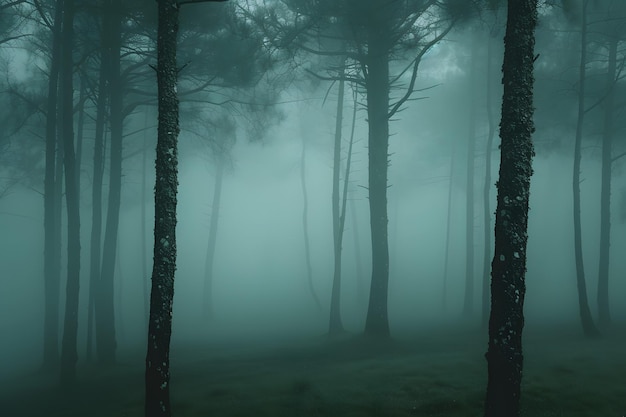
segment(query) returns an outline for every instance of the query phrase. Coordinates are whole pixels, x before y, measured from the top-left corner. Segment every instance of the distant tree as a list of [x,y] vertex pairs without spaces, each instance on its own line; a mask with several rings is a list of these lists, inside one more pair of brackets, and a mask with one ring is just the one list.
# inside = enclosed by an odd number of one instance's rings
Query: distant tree
[[65,177],[68,237],[67,252],[68,252],[67,263],[66,303],[61,356],[61,383],[65,385],[72,384],[76,377],[78,314],[80,267],[80,221],[74,140],[73,115],[74,111],[73,88],[73,75],[74,13],[74,0],[63,0],[63,18],[61,66],[60,74],[61,88],[61,126],[63,145],[63,162]]
[[581,20],[580,24],[581,36],[580,47],[581,47],[579,71],[578,111],[575,138],[572,185],[573,189],[574,238],[574,245],[577,285],[579,308],[579,313],[584,334],[589,338],[599,334],[592,318],[588,302],[585,274],[582,243],[580,183],[583,129],[586,110],[585,103],[587,70],[588,28],[587,17],[589,0],[583,0],[581,4]]
[[533,105],[535,27],[537,19],[537,0],[508,0],[508,6],[502,81],[504,88],[500,129],[501,145],[501,162],[499,174],[495,232],[495,251],[492,264],[491,305],[488,350],[486,356],[488,363],[488,378],[484,417],[519,417],[520,386],[523,366],[522,337],[524,321],[523,307],[525,294],[525,285],[527,234],[530,183],[534,150],[532,140],[534,128],[533,117],[534,110]]
[[[365,330],[367,334],[382,337],[389,337],[388,306],[389,257],[387,205],[389,121],[402,108],[415,92],[415,82],[422,57],[450,31],[453,20],[449,19],[448,5],[455,2],[440,2],[424,0],[413,0],[405,2],[389,2],[382,0],[357,1],[353,0],[329,1],[284,0],[287,10],[280,8],[269,14],[264,24],[270,40],[277,44],[304,52],[329,57],[347,57],[348,67],[354,75],[338,77],[353,81],[363,88],[366,96],[369,128],[369,172],[368,185],[372,250],[372,276]],[[409,63],[399,74],[391,74],[390,63],[393,56],[410,54]],[[327,79],[339,79],[334,74]]]

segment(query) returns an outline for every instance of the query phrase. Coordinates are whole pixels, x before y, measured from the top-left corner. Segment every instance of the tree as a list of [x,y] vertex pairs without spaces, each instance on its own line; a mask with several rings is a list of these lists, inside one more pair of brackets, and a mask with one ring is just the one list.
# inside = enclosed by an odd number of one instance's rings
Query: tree
[[61,358],[61,383],[66,385],[74,382],[76,375],[78,314],[80,266],[80,220],[75,158],[73,124],[73,62],[72,57],[74,37],[74,0],[64,0],[63,7],[63,28],[62,35],[63,47],[61,59],[61,85],[62,115],[63,161],[65,175],[65,181],[68,228],[68,258],[65,314]]
[[179,8],[184,3],[173,0],[158,0],[157,58],[158,114],[158,131],[156,153],[154,252],[146,360],[145,383],[145,417],[171,416],[170,394],[169,349],[171,334],[175,271],[176,267],[176,216],[178,173],[178,158],[177,141],[179,130],[179,104],[176,85],[179,72],[176,61]]
[[581,198],[580,194],[581,154],[581,150],[583,131],[585,112],[585,106],[587,55],[587,33],[588,29],[587,18],[587,12],[589,0],[583,0],[581,7],[581,48],[579,72],[578,116],[576,126],[572,182],[573,190],[574,239],[574,246],[577,284],[579,308],[579,313],[584,334],[588,337],[598,336],[598,331],[593,321],[588,302],[583,257],[581,219]]
[[[389,122],[413,95],[421,58],[450,31],[453,22],[447,16],[447,3],[427,0],[413,0],[405,2],[389,2],[385,0],[358,1],[354,0],[332,1],[327,0],[312,2],[301,0],[288,0],[284,2],[292,13],[275,20],[271,14],[265,26],[275,31],[267,36],[279,45],[286,45],[304,52],[329,57],[346,57],[350,63],[348,67],[354,74],[339,77],[355,82],[365,90],[368,124],[369,173],[368,184],[372,249],[372,274],[365,333],[378,337],[389,337],[388,306],[389,257],[387,206]],[[407,51],[414,53],[406,67],[397,74],[390,73],[390,61],[394,57]],[[291,19],[295,22],[291,27],[284,24]],[[319,78],[334,79],[338,77],[332,76]],[[321,33],[329,34],[317,37]]]
[[499,174],[495,232],[495,251],[492,263],[491,304],[488,350],[486,356],[488,364],[488,379],[485,406],[485,417],[519,417],[520,386],[523,366],[522,337],[524,321],[523,308],[525,291],[526,254],[530,180],[532,173],[532,158],[534,154],[532,135],[534,130],[533,115],[534,56],[535,30],[537,18],[537,0],[508,0],[508,6],[502,81],[504,87],[500,128],[501,146],[501,162]]

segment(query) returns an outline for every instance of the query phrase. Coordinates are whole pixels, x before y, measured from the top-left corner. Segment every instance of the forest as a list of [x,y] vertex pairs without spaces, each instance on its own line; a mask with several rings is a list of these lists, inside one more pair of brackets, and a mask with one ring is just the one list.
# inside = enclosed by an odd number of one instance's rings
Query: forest
[[620,417],[626,415],[626,259],[620,255],[626,250],[626,1],[620,0],[9,0],[0,0],[0,333],[0,415],[9,417],[334,416]]

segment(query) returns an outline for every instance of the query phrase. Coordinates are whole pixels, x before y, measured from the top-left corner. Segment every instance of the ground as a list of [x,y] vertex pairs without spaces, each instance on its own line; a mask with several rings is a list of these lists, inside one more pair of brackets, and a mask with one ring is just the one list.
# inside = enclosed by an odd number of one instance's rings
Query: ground
[[[447,327],[443,329],[426,329],[383,343],[374,343],[362,337],[349,335],[333,341],[320,337],[303,340],[275,343],[186,344],[175,347],[172,354],[172,408],[175,417],[194,417],[205,416],[234,417],[383,416],[387,417],[416,416],[481,417],[486,381],[486,339],[483,331]],[[608,332],[600,340],[585,340],[575,326],[563,331],[563,327],[527,330],[525,338],[525,367],[522,391],[522,416],[543,417],[623,417],[626,413],[626,334],[623,330]],[[9,417],[74,417],[143,417],[143,351],[120,352],[120,363],[114,369],[104,370],[94,365],[80,364],[80,383],[70,392],[63,392],[55,385],[56,379],[34,373],[0,380],[0,414]]]

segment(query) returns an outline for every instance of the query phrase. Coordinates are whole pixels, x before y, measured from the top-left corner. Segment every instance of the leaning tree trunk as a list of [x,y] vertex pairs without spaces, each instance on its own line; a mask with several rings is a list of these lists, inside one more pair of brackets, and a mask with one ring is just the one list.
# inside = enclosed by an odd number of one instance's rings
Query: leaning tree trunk
[[616,68],[618,39],[613,37],[609,42],[609,50],[606,92],[606,97],[604,103],[604,129],[602,143],[601,193],[600,200],[600,250],[598,284],[597,298],[599,313],[599,321],[603,324],[609,324],[611,319],[609,304],[609,272],[610,238],[610,202],[612,157],[613,117],[615,102],[615,87],[617,72]]
[[177,140],[179,132],[179,105],[176,88],[177,80],[176,46],[177,42],[179,6],[176,0],[158,0],[157,76],[158,92],[158,132],[156,154],[154,251],[147,352],[145,378],[145,417],[171,417],[170,392],[169,349],[171,334],[175,271],[176,267],[176,217],[178,174],[178,159]]
[[581,222],[580,177],[582,135],[583,131],[585,112],[585,97],[586,75],[587,53],[587,10],[588,0],[584,0],[582,7],[581,48],[581,53],[579,69],[579,87],[578,114],[575,141],[573,171],[573,204],[574,226],[574,241],[576,272],[579,307],[579,313],[584,334],[588,337],[593,337],[598,335],[599,333],[593,321],[588,302],[583,257]]
[[62,69],[61,74],[62,120],[66,198],[68,226],[68,259],[65,315],[61,357],[61,367],[60,380],[63,385],[68,385],[74,383],[76,376],[78,315],[79,293],[80,253],[80,223],[74,147],[73,122],[73,65],[72,58],[74,34],[73,30],[74,8],[74,0],[64,0]]
[[389,122],[389,61],[388,50],[384,38],[376,27],[372,27],[369,37],[367,91],[367,106],[369,127],[368,138],[369,153],[368,158],[370,222],[372,249],[372,274],[368,309],[364,333],[379,337],[389,337],[388,303],[389,263],[387,196]]
[[534,49],[535,37],[534,32],[537,19],[537,0],[509,0],[502,79],[504,88],[500,129],[501,143],[501,162],[499,174],[495,232],[495,251],[492,264],[491,303],[488,350],[486,356],[488,363],[488,379],[485,406],[485,417],[519,417],[520,387],[523,366],[522,337],[524,321],[523,308],[525,292],[525,282],[528,214],[530,185],[532,172],[532,160],[534,153],[532,138],[534,128],[533,119]]
[[61,28],[63,12],[63,0],[57,0],[53,30],[52,54],[49,77],[46,126],[46,142],[44,190],[44,328],[42,369],[49,371],[57,368],[59,359],[59,344],[58,331],[59,325],[60,269],[60,246],[57,237],[60,233],[60,224],[55,221],[57,217],[55,213],[57,205],[55,201],[61,197],[56,191],[55,182],[62,180],[56,177],[57,118],[58,85],[61,50]]
[[341,264],[343,231],[341,227],[340,214],[341,210],[340,203],[340,190],[341,150],[343,115],[344,95],[345,89],[344,70],[342,66],[340,75],[336,119],[334,146],[333,171],[332,197],[331,201],[332,205],[334,269],[330,308],[329,327],[329,334],[333,335],[342,333],[344,329],[341,318]]
[[110,96],[110,148],[109,187],[106,222],[103,246],[101,272],[96,298],[96,342],[98,361],[104,364],[110,364],[116,361],[116,342],[114,300],[114,282],[118,235],[121,188],[122,166],[122,141],[123,129],[122,98],[120,70],[121,35],[121,0],[109,0],[107,13],[112,13],[110,36],[109,40],[110,48],[110,59],[108,67],[109,92]]
[[214,184],[212,205],[207,249],[205,265],[203,301],[203,315],[206,320],[210,320],[214,317],[213,300],[213,281],[214,261],[217,238],[218,224],[221,201],[222,186],[223,182],[224,161],[225,155],[217,155],[217,159],[216,174]]

